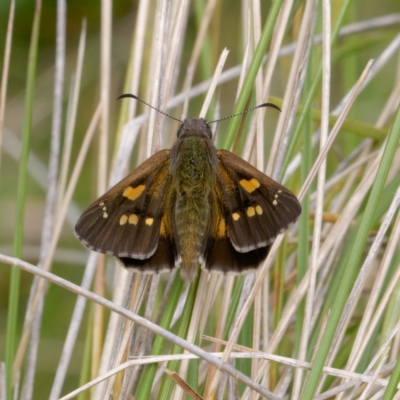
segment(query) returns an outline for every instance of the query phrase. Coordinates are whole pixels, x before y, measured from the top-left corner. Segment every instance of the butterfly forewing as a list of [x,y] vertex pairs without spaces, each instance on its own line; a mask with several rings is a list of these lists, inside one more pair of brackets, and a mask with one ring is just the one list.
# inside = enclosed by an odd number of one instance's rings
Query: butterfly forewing
[[241,253],[246,253],[270,245],[278,234],[286,229],[292,223],[296,221],[301,212],[301,207],[296,197],[287,189],[265,175],[239,157],[228,151],[217,150],[220,174],[219,184],[222,192],[221,198],[223,202],[222,206],[225,214],[227,233],[235,250]]
[[169,150],[164,150],[155,154],[137,168],[124,179],[88,207],[76,224],[75,231],[78,238],[86,245],[93,250],[123,258],[147,259],[155,253],[159,244],[161,225],[165,202],[164,197],[169,180]]

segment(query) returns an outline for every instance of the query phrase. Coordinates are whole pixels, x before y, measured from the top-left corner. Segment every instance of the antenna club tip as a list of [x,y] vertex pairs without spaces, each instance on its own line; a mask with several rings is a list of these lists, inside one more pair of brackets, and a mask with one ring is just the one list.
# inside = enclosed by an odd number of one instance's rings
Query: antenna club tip
[[265,107],[269,107],[274,108],[281,112],[282,110],[276,105],[272,103],[263,103],[256,107],[257,108]]
[[123,94],[118,97],[117,100],[124,98],[132,98],[137,100],[141,100],[138,97],[132,94],[126,93],[128,94]]

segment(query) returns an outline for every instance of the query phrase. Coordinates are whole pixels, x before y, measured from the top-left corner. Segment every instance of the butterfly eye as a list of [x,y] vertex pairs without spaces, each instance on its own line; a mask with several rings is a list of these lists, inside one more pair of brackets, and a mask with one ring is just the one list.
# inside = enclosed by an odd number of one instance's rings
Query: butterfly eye
[[206,126],[206,131],[209,138],[210,139],[212,139],[212,133],[210,127],[209,128],[208,124],[204,125]]
[[177,137],[179,138],[181,134],[183,129],[184,123],[182,123],[179,128],[177,132]]

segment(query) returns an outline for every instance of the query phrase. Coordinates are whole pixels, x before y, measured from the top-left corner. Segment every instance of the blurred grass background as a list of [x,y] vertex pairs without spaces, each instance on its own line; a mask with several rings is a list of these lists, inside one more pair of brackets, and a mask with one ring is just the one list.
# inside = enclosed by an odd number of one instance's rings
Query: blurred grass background
[[[27,194],[25,209],[22,259],[35,265],[38,260],[46,192],[46,171],[49,157],[52,114],[56,19],[56,1],[44,0],[42,6],[30,149],[33,160],[28,171]],[[18,151],[23,124],[28,56],[35,2],[26,0],[16,2],[14,27],[6,105],[0,175],[0,197],[2,216],[0,226],[0,253],[12,254],[15,224],[15,207],[18,179]],[[87,24],[87,38],[72,156],[74,161],[83,137],[100,97],[100,47],[101,9],[100,2],[71,0],[67,4],[67,31],[63,115],[63,132],[66,120],[69,89],[75,69],[79,37],[83,18]],[[50,284],[45,302],[34,395],[33,399],[43,399],[48,397],[75,302],[76,295]],[[355,82],[368,60],[378,56],[399,31],[399,24],[340,38],[334,50],[331,89],[331,103],[336,104]],[[220,0],[217,4],[208,33],[209,53],[203,54],[193,80],[194,85],[211,76],[223,47],[230,51],[224,70],[241,63],[245,46],[243,32],[237,28],[241,25],[242,3],[236,0]],[[138,4],[135,0],[113,2],[112,19],[112,34],[109,141],[108,156],[112,159],[121,103],[114,100],[123,92]],[[351,118],[373,125],[399,76],[397,56],[388,61],[369,86],[360,95],[350,113]],[[88,253],[74,236],[71,224],[65,223],[52,266],[52,272],[79,285]],[[96,136],[84,165],[73,199],[77,208],[72,211],[71,220],[96,198],[97,140]],[[398,1],[352,1],[345,22],[349,23],[400,12]],[[0,264],[0,360],[4,360],[11,266]],[[87,310],[62,392],[66,393],[78,387],[89,314]],[[199,26],[199,15],[194,1],[190,7],[177,87],[181,87]],[[337,139],[328,158],[328,175],[364,139],[344,131]],[[292,60],[292,56],[279,59],[272,83],[271,96],[283,97]],[[221,116],[229,115],[233,110],[237,84],[237,79],[220,86],[217,93]],[[28,273],[21,273],[18,319],[18,337],[21,331],[32,278]],[[149,83],[149,63],[152,44],[149,25],[145,41],[143,69],[139,94],[142,98]],[[0,55],[2,66],[10,1],[2,1],[0,5]],[[299,0],[293,7],[293,18],[284,38],[284,44],[290,44],[297,36],[300,20],[296,13],[304,4]],[[203,100],[202,95],[190,102],[189,115],[197,117]],[[262,3],[261,21],[265,21],[271,5],[270,1]],[[333,1],[332,6],[332,18],[334,22],[343,1]],[[265,135],[267,155],[272,141],[271,128]],[[268,111],[269,126],[274,127],[278,116]],[[224,124],[219,126],[219,141],[223,141]],[[149,13],[154,14],[155,2],[150,1]],[[209,324],[216,324],[218,316],[217,310]],[[132,166],[136,163],[138,145],[132,159]],[[319,17],[316,28],[317,33],[322,30]],[[319,109],[318,95],[313,106]],[[107,298],[112,287],[107,286]]]

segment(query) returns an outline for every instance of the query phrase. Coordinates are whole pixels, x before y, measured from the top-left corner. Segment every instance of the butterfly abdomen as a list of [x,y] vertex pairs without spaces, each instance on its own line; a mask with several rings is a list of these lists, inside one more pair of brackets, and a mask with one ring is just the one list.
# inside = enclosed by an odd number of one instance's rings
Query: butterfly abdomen
[[184,278],[191,280],[195,277],[200,258],[207,239],[210,227],[209,224],[215,189],[215,177],[210,160],[210,154],[209,147],[203,138],[194,136],[188,136],[181,141],[179,152],[179,157],[177,161],[173,182],[173,189],[176,194],[176,201],[174,207],[174,225],[176,230],[175,234],[177,239],[178,251],[181,260],[182,274]]

